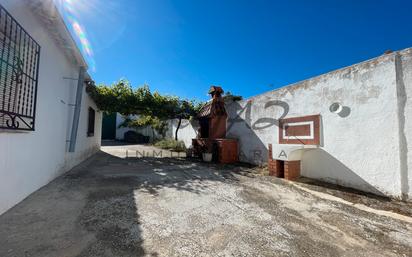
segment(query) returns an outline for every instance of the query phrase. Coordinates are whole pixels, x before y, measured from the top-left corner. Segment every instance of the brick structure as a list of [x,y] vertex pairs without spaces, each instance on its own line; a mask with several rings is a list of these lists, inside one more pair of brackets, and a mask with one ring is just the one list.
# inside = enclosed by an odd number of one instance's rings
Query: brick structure
[[284,164],[284,178],[288,180],[295,180],[299,178],[300,176],[301,161],[285,161]]
[[233,139],[214,139],[203,138],[199,139],[192,139],[192,143],[195,156],[201,156],[202,153],[206,151],[211,151],[213,155],[213,159],[215,162],[227,164],[234,163],[238,162],[238,144],[237,140]]
[[268,157],[268,165],[269,175],[281,178],[284,178],[288,180],[295,180],[299,178],[300,176],[300,161],[287,161],[277,160],[273,159],[272,150],[272,144],[269,144]]
[[225,107],[225,103],[222,95],[224,92],[222,88],[217,86],[212,86],[209,91],[213,101],[208,102],[199,112],[197,119],[199,120],[200,128],[198,132],[198,138],[192,139],[192,143],[194,150],[194,154],[200,157],[204,152],[213,153],[213,162],[224,163],[234,163],[238,162],[238,141],[235,139],[230,139],[226,138],[227,114]]
[[273,159],[272,150],[272,144],[269,144],[268,157],[268,165],[269,175],[271,176],[282,177],[281,170],[281,161],[275,160]]
[[222,95],[224,92],[222,88],[217,86],[212,86],[208,93],[212,96],[212,101],[208,102],[199,112],[197,116],[200,126],[200,138],[217,139],[226,138],[227,114],[224,101]]
[[231,139],[217,139],[213,141],[216,145],[217,149],[217,158],[219,163],[224,163],[226,164],[238,162],[238,144],[237,140]]

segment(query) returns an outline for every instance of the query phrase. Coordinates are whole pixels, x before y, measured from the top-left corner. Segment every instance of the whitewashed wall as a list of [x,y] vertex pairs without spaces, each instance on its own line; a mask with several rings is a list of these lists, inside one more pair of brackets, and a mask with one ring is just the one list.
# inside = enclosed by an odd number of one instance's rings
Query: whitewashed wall
[[115,135],[116,140],[124,140],[124,133],[125,133],[130,130],[131,130],[131,128],[123,127],[119,127],[124,121],[125,120],[123,116],[121,114],[117,113],[116,114],[116,137]]
[[[342,185],[374,193],[397,197],[412,195],[412,49],[407,49],[400,52],[386,55],[301,82],[238,102],[226,103],[229,116],[227,137],[240,139],[240,159],[245,162],[258,164],[267,162],[268,143],[278,144],[277,119],[318,114],[322,115],[321,148],[309,151],[303,155],[301,171],[304,176]],[[179,136],[186,139],[185,144],[190,145],[189,138],[194,137],[193,128],[189,126],[180,131]],[[344,107],[344,112],[339,115],[330,112],[329,107],[333,102],[340,102]]]
[[77,81],[66,80],[62,77],[72,77],[77,78],[79,68],[74,65],[63,55],[61,50],[50,37],[48,32],[32,13],[23,5],[16,5],[14,1],[1,1],[1,3],[41,46],[41,50],[36,117],[36,130],[32,132],[14,132],[0,131],[0,214],[16,204],[32,193],[75,165],[86,159],[100,149],[101,127],[101,113],[96,112],[95,132],[94,137],[87,137],[88,106],[98,109],[87,94],[83,91],[83,99],[75,153],[67,153],[68,143],[72,121],[73,108],[67,105],[74,103]]
[[[124,140],[124,133],[125,133],[130,130],[134,130],[134,129],[126,127],[120,127],[120,126],[124,121],[125,120],[124,116],[118,113],[116,113],[116,137],[115,135],[116,140]],[[138,118],[138,116],[131,116],[131,118]]]
[[[399,108],[397,94],[398,85],[394,53],[342,69],[243,101],[229,105],[228,109],[232,118],[248,104],[252,106],[249,110],[245,109],[240,116],[241,122],[235,123],[228,132],[231,137],[239,138],[244,161],[253,162],[266,161],[268,143],[278,144],[278,128],[275,121],[281,117],[294,117],[318,114],[322,115],[322,145],[319,149],[306,152],[303,156],[301,167],[303,176],[314,178],[375,193],[399,197],[403,194],[408,194],[407,189],[401,187],[401,166],[406,163],[401,163],[400,155],[405,155],[405,148],[401,154],[399,128],[400,124],[398,112]],[[333,102],[338,102],[345,106],[346,112],[341,116],[330,112],[329,107]],[[272,103],[279,100],[278,105],[270,105],[265,108],[265,104]],[[247,128],[246,123],[253,129]],[[400,54],[407,54],[406,50]]]
[[[178,132],[178,140],[182,141],[185,143],[186,147],[190,147],[192,144],[192,139],[197,137],[197,130],[199,126],[197,121],[193,120],[182,120],[182,122]],[[178,123],[178,119],[168,120],[169,125],[168,128],[166,135],[169,138],[175,138],[175,133]]]
[[[187,147],[191,146],[193,138],[196,138],[198,125],[198,122],[194,120],[191,121],[187,120],[182,120],[180,128],[178,132],[178,139],[184,142]],[[124,122],[124,118],[121,114],[117,113],[116,116],[116,140],[120,140],[120,141],[124,140],[124,133],[130,130],[134,130],[136,129],[125,127],[118,127]],[[175,138],[175,133],[178,123],[178,119],[171,119],[167,121],[168,123],[168,128],[165,135],[166,138]],[[153,141],[153,129],[149,126],[147,127],[137,129],[137,132],[141,133],[142,135],[149,136],[151,141]],[[154,130],[155,140],[163,137],[155,131]],[[139,116],[135,115],[130,117],[136,120]]]
[[[136,129],[127,127],[120,127],[120,126],[124,121],[125,120],[124,116],[118,113],[116,113],[116,134],[115,139],[120,141],[124,140],[124,134],[129,131],[131,130],[136,131],[141,134],[145,136],[149,136],[151,141],[153,141],[153,134],[155,138],[155,139],[160,137],[157,132],[153,130],[150,126],[145,127]],[[129,116],[131,119],[137,119],[140,117],[137,115],[133,115]]]
[[[74,153],[68,152],[69,144],[66,144],[65,161],[65,167],[61,170],[66,171],[72,168],[91,156],[100,150],[101,142],[102,119],[103,113],[99,111],[95,103],[85,91],[84,87],[82,98],[82,106],[80,115],[80,119],[77,136],[76,148]],[[88,124],[88,111],[89,107],[93,108],[96,112],[95,119],[94,136],[87,136]],[[73,108],[68,107],[68,113],[67,117],[69,118],[66,129],[66,138],[70,139],[70,134],[73,116]],[[74,102],[76,91],[74,86],[73,90],[70,94]]]
[[401,134],[401,144],[400,144],[403,149],[403,153],[400,159],[406,163],[402,167],[403,176],[402,174],[404,191],[407,192],[409,198],[412,199],[412,49],[406,49],[400,53],[401,61],[401,65],[398,70],[400,82],[398,83],[401,88],[400,90],[400,108],[401,114],[400,118],[404,123],[400,132]]

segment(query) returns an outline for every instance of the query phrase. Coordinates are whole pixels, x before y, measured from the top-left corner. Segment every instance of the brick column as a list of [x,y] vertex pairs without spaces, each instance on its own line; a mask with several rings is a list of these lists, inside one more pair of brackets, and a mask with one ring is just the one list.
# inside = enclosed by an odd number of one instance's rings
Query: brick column
[[284,176],[283,171],[283,166],[282,168],[283,162],[279,160],[274,160],[272,157],[272,144],[269,144],[268,155],[268,164],[269,176],[283,177]]
[[276,165],[272,158],[273,154],[272,156],[272,144],[269,144],[268,147],[268,166],[269,176],[275,176],[276,169]]
[[299,178],[300,176],[300,161],[285,161],[284,168],[284,175],[285,179],[290,180],[295,180]]

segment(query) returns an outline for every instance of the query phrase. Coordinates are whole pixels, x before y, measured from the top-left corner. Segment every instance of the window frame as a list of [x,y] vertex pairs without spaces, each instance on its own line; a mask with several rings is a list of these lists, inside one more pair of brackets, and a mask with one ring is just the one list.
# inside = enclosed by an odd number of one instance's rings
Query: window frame
[[87,137],[94,137],[96,121],[96,110],[94,108],[90,107],[88,109],[88,117],[87,122],[88,120],[87,131]]
[[35,127],[39,71],[40,63],[40,55],[41,47],[33,38],[7,10],[0,4],[0,131],[7,130],[34,131]]

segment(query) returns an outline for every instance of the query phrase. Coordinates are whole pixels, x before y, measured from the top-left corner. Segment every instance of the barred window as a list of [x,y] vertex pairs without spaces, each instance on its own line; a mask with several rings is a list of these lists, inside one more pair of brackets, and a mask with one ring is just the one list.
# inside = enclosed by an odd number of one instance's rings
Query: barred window
[[36,104],[39,66],[40,50],[40,46],[0,4],[0,129],[9,129],[34,131],[35,125]]

